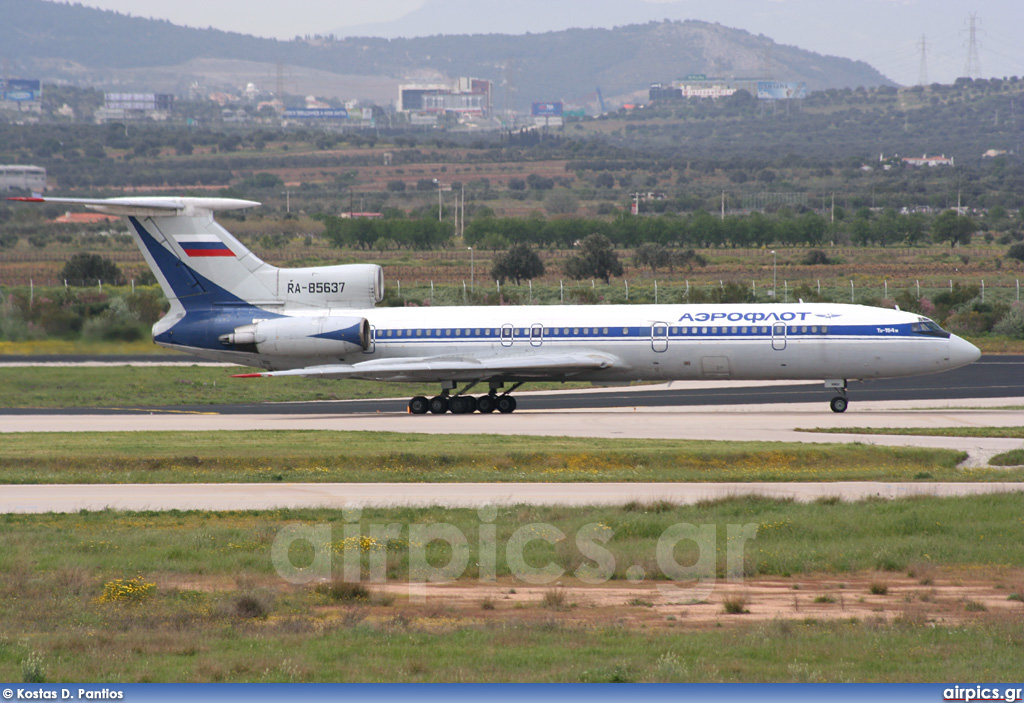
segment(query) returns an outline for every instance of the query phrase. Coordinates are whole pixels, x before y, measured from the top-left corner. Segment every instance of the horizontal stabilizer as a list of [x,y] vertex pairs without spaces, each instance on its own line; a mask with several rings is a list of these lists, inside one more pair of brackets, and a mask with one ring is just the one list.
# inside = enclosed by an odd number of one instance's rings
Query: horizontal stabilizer
[[611,368],[622,365],[621,361],[612,355],[594,352],[582,353],[523,355],[499,357],[449,356],[380,359],[348,365],[338,364],[236,375],[237,378],[292,376],[312,376],[324,378],[363,378],[377,380],[485,380],[497,377],[512,377],[523,378],[546,375],[556,370],[568,376],[578,372]]
[[182,197],[151,196],[153,197],[124,197],[101,199],[34,197],[14,197],[7,200],[24,202],[80,205],[92,210],[106,214],[121,216],[152,217],[182,215],[186,216],[208,212],[242,209],[261,205],[257,202],[230,198]]

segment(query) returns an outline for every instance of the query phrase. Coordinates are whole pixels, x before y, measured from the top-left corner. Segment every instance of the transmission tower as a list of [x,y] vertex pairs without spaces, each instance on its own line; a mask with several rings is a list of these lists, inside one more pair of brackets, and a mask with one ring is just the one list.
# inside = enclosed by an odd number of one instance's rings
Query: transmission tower
[[927,59],[927,44],[925,34],[922,34],[920,41],[917,46],[920,50],[920,60],[918,80],[918,86],[924,86],[928,84]]
[[967,58],[964,72],[966,77],[973,78],[981,77],[981,69],[976,34],[977,13],[971,13],[968,20],[969,24],[968,35],[969,33]]

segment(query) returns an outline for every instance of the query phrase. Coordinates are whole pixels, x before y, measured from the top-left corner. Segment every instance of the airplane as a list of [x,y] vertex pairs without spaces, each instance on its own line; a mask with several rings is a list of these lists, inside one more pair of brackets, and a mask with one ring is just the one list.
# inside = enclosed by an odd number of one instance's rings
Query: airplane
[[[518,405],[512,392],[531,381],[587,381],[605,385],[635,381],[738,380],[821,380],[834,393],[829,408],[838,414],[848,409],[847,381],[911,376],[954,369],[979,359],[979,349],[921,315],[895,309],[831,303],[475,306],[396,308],[375,306],[384,298],[383,271],[378,265],[358,264],[279,269],[262,261],[213,219],[215,213],[259,206],[257,202],[231,198],[131,196],[102,199],[32,197],[9,200],[71,204],[127,218],[132,235],[170,303],[169,311],[152,329],[155,344],[206,358],[264,369],[236,377],[306,376],[441,384],[438,396],[410,398],[407,411],[414,414],[512,413]],[[488,393],[474,397],[468,392],[479,384],[486,384]]]

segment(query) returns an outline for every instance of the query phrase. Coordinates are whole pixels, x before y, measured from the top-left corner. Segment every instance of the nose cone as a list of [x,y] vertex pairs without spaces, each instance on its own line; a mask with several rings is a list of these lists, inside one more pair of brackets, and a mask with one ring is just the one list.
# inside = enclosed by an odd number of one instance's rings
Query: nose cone
[[955,335],[951,335],[949,342],[948,361],[950,368],[957,368],[971,363],[978,360],[981,356],[981,352],[976,346],[965,340]]

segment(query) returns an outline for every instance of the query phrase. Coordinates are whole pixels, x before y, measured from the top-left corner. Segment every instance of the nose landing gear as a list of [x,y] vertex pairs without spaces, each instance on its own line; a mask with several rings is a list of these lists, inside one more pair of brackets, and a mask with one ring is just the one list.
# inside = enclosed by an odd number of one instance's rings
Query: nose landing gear
[[830,400],[830,406],[831,410],[836,413],[841,413],[845,412],[848,406],[847,389],[847,383],[846,379],[826,379],[824,383],[825,387],[830,389],[834,389],[838,394]]

